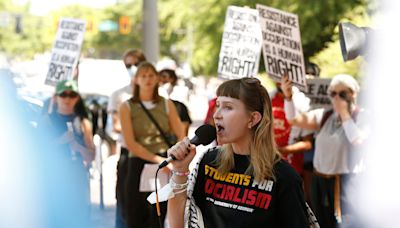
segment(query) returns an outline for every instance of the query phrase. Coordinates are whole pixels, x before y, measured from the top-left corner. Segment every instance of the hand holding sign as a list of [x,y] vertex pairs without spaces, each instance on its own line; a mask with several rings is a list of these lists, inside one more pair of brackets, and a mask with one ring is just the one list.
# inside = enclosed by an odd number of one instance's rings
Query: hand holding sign
[[280,86],[283,93],[286,99],[291,100],[292,98],[292,83],[289,79],[289,78],[287,74],[286,74],[282,76],[281,80],[281,84]]

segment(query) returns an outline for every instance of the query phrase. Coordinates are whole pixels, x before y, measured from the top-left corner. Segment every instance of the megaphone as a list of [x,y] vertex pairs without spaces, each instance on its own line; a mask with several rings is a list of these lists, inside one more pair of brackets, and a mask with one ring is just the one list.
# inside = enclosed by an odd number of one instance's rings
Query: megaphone
[[359,27],[351,23],[347,22],[340,22],[339,25],[339,36],[342,55],[344,61],[352,60],[359,56],[364,54],[367,46],[367,41],[368,35],[370,28],[364,27]]

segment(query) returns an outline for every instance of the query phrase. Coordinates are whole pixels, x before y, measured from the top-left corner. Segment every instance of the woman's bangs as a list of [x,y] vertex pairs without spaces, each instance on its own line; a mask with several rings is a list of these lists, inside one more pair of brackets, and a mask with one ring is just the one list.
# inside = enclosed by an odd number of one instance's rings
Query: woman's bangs
[[240,89],[240,85],[237,85],[241,82],[236,80],[230,80],[232,81],[227,81],[222,84],[218,87],[217,92],[216,91],[217,96],[224,96],[239,99]]

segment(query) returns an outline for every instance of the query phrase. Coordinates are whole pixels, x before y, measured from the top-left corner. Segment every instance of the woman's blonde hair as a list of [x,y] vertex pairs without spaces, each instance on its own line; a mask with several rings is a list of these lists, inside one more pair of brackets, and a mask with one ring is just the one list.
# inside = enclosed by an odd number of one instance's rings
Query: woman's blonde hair
[[[140,74],[144,71],[148,70],[153,71],[153,72],[158,78],[158,73],[154,65],[149,62],[144,62],[140,63],[137,69],[135,76],[135,78],[138,78],[139,74]],[[135,102],[139,102],[140,100],[140,87],[137,83],[134,84],[132,101]],[[160,97],[161,98],[158,92],[158,85],[156,85],[153,91],[153,101],[156,102],[160,101]]]
[[[225,96],[241,100],[245,105],[246,109],[250,112],[258,111],[263,116],[259,123],[252,127],[253,140],[250,145],[250,154],[251,162],[246,172],[247,173],[254,176],[257,181],[271,178],[275,178],[273,170],[274,164],[279,161],[281,157],[277,149],[274,138],[272,108],[271,100],[265,87],[261,85],[260,81],[255,78],[243,78],[226,81],[219,86],[217,90],[217,96]],[[222,147],[222,151],[215,161],[218,166],[218,170],[224,175],[234,168],[234,162],[233,149],[231,144],[227,144]]]

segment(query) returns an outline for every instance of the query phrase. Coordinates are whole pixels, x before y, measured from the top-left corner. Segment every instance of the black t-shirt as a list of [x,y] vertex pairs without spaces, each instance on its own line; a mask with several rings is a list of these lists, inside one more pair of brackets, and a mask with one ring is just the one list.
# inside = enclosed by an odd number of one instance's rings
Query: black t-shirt
[[184,122],[189,122],[187,123],[192,124],[192,121],[189,114],[187,107],[182,103],[178,101],[174,100],[172,100],[174,103],[176,108],[181,121]]
[[259,183],[255,182],[253,176],[244,174],[250,162],[250,156],[238,155],[234,154],[235,167],[231,172],[226,175],[220,175],[217,170],[213,162],[220,150],[214,149],[206,153],[200,163],[198,174],[193,194],[194,199],[197,205],[201,210],[204,220],[205,227],[275,227],[280,228],[291,227],[309,227],[307,216],[307,211],[304,198],[301,179],[292,167],[285,161],[278,162],[274,167],[276,180],[264,180]]

